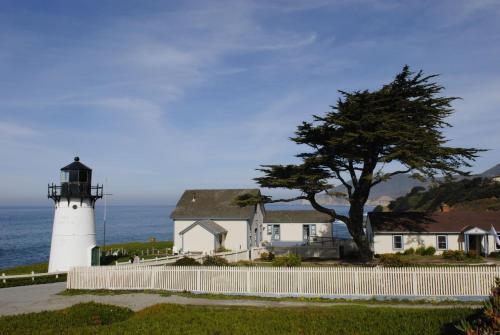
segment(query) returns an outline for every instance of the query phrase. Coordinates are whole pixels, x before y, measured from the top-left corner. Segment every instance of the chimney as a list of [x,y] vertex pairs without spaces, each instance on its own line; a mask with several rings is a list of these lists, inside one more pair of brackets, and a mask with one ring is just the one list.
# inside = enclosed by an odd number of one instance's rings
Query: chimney
[[449,205],[445,203],[442,203],[440,206],[440,212],[445,213],[447,213],[451,211],[451,209]]

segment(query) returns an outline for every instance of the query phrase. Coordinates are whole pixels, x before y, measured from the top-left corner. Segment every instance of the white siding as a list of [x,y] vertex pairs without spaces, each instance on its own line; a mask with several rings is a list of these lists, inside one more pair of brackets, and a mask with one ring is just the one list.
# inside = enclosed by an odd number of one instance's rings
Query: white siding
[[[396,233],[392,234],[377,234],[376,232],[373,240],[374,252],[375,254],[392,253],[401,252],[407,249],[411,248],[415,249],[422,246],[428,247],[429,246],[436,248],[436,254],[441,254],[443,250],[437,250],[437,235],[448,235],[448,250],[463,250],[464,246],[463,242],[459,241],[459,234],[447,234],[443,233],[429,234],[400,234]],[[403,239],[403,250],[393,250],[393,235],[402,235]]]
[[280,225],[280,241],[285,242],[295,242],[298,244],[303,244],[303,225],[316,225],[316,236],[321,237],[332,237],[332,223],[267,223],[262,225],[263,227],[263,241],[271,242],[271,235],[267,235],[267,225]]
[[183,240],[183,251],[195,252],[212,253],[215,248],[215,236],[207,230],[199,225],[197,225],[185,233],[182,238]]
[[[248,249],[247,242],[248,244],[248,221],[244,220],[212,220],[227,230],[227,234],[225,242],[225,248],[231,250],[235,251]],[[182,250],[182,236],[178,234],[180,232],[198,220],[174,220],[174,245],[178,250]],[[184,237],[184,243],[186,243],[186,237]]]

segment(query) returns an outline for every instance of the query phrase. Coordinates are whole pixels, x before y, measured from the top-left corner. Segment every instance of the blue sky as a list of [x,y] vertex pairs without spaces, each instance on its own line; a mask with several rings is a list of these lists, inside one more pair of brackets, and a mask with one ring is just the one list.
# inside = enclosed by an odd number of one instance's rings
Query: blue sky
[[290,163],[300,148],[288,141],[297,124],[327,110],[338,98],[337,90],[373,89],[388,81],[405,64],[428,73],[441,73],[439,80],[447,89],[445,94],[464,98],[455,103],[456,113],[450,120],[454,127],[445,131],[452,145],[489,148],[476,162],[473,171],[480,172],[500,162],[500,1],[212,1],[4,1],[0,6],[0,204],[45,204],[46,183],[58,180],[58,170],[76,155],[94,170],[94,182],[106,182],[115,203],[139,203],[174,204],[182,191],[188,188],[252,187],[258,164]]

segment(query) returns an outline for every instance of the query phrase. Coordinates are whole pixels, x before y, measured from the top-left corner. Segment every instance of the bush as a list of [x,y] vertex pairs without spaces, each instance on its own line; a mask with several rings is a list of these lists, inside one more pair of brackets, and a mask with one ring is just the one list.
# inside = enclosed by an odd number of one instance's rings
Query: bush
[[415,250],[415,254],[419,255],[423,255],[425,254],[425,250],[426,250],[425,246],[421,246],[419,247]]
[[379,257],[381,263],[385,266],[396,267],[407,266],[410,264],[408,260],[404,259],[401,255],[395,254],[380,254]]
[[189,257],[184,257],[175,261],[174,265],[179,266],[196,266],[201,265],[198,261],[193,258]]
[[495,251],[497,252],[491,252],[489,255],[489,257],[498,258],[500,258],[500,251]]
[[208,266],[227,266],[229,263],[226,259],[218,256],[208,256],[208,255],[203,258],[203,265]]
[[408,248],[410,249],[406,249],[403,254],[406,255],[414,255],[415,253],[415,249],[413,248]]
[[484,302],[483,308],[475,315],[471,318],[467,319],[462,319],[456,328],[466,334],[498,334],[500,331],[500,278],[495,278],[495,286],[492,288],[490,296],[488,300]]
[[215,251],[218,253],[227,252],[231,250],[224,248],[226,247],[221,246]]
[[455,260],[458,261],[462,261],[466,259],[467,257],[463,250],[447,250],[442,253],[442,258],[447,259]]
[[260,260],[265,261],[273,261],[275,257],[275,254],[272,252],[266,253],[268,252],[262,252],[260,256]]
[[232,264],[236,264],[238,266],[249,267],[253,267],[258,265],[252,261],[248,260],[241,260]]
[[434,255],[436,253],[436,249],[434,247],[430,246],[426,248],[425,247],[424,254],[422,255],[430,256]]
[[301,264],[301,258],[300,256],[296,254],[291,253],[287,255],[275,257],[273,261],[273,266],[280,267],[286,266],[287,267],[293,267],[300,266]]

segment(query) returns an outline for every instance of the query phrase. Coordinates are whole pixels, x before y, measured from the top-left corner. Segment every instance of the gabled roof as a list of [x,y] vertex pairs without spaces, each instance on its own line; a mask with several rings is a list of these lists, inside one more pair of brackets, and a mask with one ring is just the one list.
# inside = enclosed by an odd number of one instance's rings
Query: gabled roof
[[435,212],[431,213],[421,212],[372,212],[368,213],[369,219],[374,232],[398,232],[433,233],[437,232],[442,233],[459,233],[475,227],[488,231],[494,226],[496,231],[500,232],[500,212],[478,212],[456,211],[448,212]]
[[215,222],[211,220],[198,220],[180,232],[179,234],[182,235],[196,226],[199,225],[206,229],[207,230],[211,233],[215,235],[219,235],[225,233],[227,233],[227,230],[222,227]]
[[62,168],[61,167],[61,171],[72,170],[91,170],[90,168],[83,164],[79,161],[79,157],[75,157],[73,162],[69,164]]
[[260,189],[203,189],[201,190],[187,190],[183,193],[171,215],[171,219],[230,219],[249,220],[253,217],[255,210],[255,206],[249,206],[241,207],[233,203],[238,196],[245,194],[260,195]]
[[264,218],[264,223],[329,223],[333,221],[330,216],[326,214],[319,212],[315,210],[266,210]]

